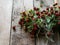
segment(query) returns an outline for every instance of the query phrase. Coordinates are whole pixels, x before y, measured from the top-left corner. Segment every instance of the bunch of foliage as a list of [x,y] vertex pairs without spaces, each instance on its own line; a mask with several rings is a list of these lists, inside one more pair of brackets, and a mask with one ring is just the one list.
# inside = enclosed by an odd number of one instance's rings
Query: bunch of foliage
[[[56,4],[54,4],[53,7],[46,8],[46,10],[40,11],[40,9],[35,7],[34,8],[33,10],[25,11],[19,14],[22,14],[20,15],[20,19],[19,22],[18,22],[22,29],[23,29],[27,32],[28,32],[32,35],[36,35],[38,37],[40,36],[38,35],[45,36],[48,40],[50,35],[51,36],[53,33],[53,27],[57,25],[58,24],[60,24],[59,19],[60,21],[59,15],[60,17],[60,6],[56,6]],[[52,41],[51,38],[50,40]],[[13,29],[15,29],[14,27]]]

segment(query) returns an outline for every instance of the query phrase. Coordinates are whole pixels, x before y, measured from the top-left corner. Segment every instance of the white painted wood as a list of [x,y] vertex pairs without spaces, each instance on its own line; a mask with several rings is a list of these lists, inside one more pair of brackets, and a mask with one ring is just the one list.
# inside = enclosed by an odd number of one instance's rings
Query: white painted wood
[[36,42],[37,44],[35,45],[47,45],[48,44],[48,40],[47,40],[44,38],[39,38],[39,40],[38,38]]
[[[11,37],[12,35],[11,40],[11,45],[35,45],[34,38],[30,38],[30,35],[27,33],[26,33],[22,30],[21,29],[18,24],[18,23],[20,16],[20,12],[25,11],[23,10],[28,10],[33,9],[33,4],[34,2],[34,5],[36,7],[40,7],[39,4],[40,6],[40,1],[38,1],[34,0],[35,1],[33,2],[33,0],[18,0],[19,1],[15,0],[14,1],[14,5],[13,8],[14,6],[13,11],[13,17],[14,21],[12,21],[12,26],[17,25],[19,26],[16,27],[17,31],[15,32],[11,31]],[[41,39],[37,39],[36,44],[37,45],[48,45],[48,40],[43,39],[45,38],[39,38]],[[48,1],[48,0],[47,1],[47,4],[46,3],[44,0],[44,2],[46,5],[48,4],[49,5],[53,4],[53,2],[50,2],[53,0]],[[42,7],[44,8],[40,8],[44,10],[46,7]]]
[[11,10],[12,6],[12,0],[0,0],[0,45],[9,45],[9,40],[10,34],[10,30],[11,18],[11,12],[12,8]]
[[25,0],[24,1],[24,5],[26,10],[34,9],[33,8],[33,0],[27,0],[29,1]]
[[34,2],[34,7],[40,8],[40,0],[34,0],[34,1],[33,4]]
[[[11,40],[10,45],[34,45],[35,43],[34,42],[34,38],[31,38],[29,33],[26,33],[23,29],[22,30],[18,24],[18,22],[20,18],[20,12],[24,11],[25,9],[28,10],[33,8],[33,1],[31,0],[17,0],[19,1],[15,0],[14,0],[13,11],[13,17],[14,21],[12,21],[12,26],[16,26],[16,32],[12,31],[11,32]],[[24,6],[25,6],[25,7],[24,8]],[[18,25],[18,26],[17,27],[17,25]]]

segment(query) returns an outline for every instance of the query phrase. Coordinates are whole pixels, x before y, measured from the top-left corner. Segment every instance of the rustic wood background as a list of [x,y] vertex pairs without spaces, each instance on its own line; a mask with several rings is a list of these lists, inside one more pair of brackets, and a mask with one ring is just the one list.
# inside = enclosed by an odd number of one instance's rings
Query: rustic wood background
[[[20,15],[20,12],[26,10],[33,9],[33,7],[40,7],[39,4],[40,6],[40,2],[41,0],[28,0],[30,1],[22,0],[17,0],[19,1],[15,0],[13,2],[13,9],[12,18],[13,22],[12,20],[12,26],[16,25],[16,32],[11,31],[11,43],[9,44],[14,45],[60,45],[59,42],[60,44],[59,38],[60,40],[59,35],[57,32],[54,36],[55,43],[54,41],[53,43],[48,41],[49,40],[45,40],[45,38],[41,38],[37,39],[36,43],[35,40],[35,39],[30,37],[29,33],[25,33],[20,27],[18,24],[19,19]],[[55,3],[54,2],[53,0],[47,1],[49,0],[43,0],[44,1],[44,5],[47,5],[45,6],[40,9],[43,10],[47,7],[46,6],[51,6]],[[30,3],[30,4],[29,5],[29,3]]]
[[[28,33],[26,33],[22,30],[20,28],[18,24],[18,21],[20,16],[20,13],[21,11],[28,10],[33,8],[33,3],[34,3],[34,6],[40,7],[38,5],[40,5],[39,1],[34,0],[34,2],[33,2],[33,0],[0,0],[0,19],[1,21],[0,21],[0,45],[35,45],[35,39],[34,38],[30,38],[30,35]],[[37,41],[36,41],[36,45],[60,45],[60,37],[58,33],[55,34],[55,36],[54,36],[55,38],[54,38],[55,39],[55,42],[53,43],[52,42],[49,42],[46,40],[44,38],[42,39],[41,37],[40,39],[37,39]],[[53,1],[52,0],[46,0],[47,1],[43,0],[47,6],[47,4],[50,6],[51,5],[53,4]],[[16,28],[18,30],[16,32],[13,32],[13,30],[12,30],[12,26],[17,25]],[[43,9],[40,10],[42,10],[46,8],[46,6],[43,7]],[[58,0],[59,4],[60,4],[60,0]],[[12,21],[12,26],[11,26],[11,21]],[[11,20],[11,16],[12,16],[12,20]],[[11,26],[11,30],[10,30],[10,26]],[[11,10],[13,10],[12,12]],[[11,13],[13,14],[11,15]],[[25,9],[24,6],[25,6]],[[23,5],[23,4],[25,4]],[[13,20],[15,20],[13,21]]]

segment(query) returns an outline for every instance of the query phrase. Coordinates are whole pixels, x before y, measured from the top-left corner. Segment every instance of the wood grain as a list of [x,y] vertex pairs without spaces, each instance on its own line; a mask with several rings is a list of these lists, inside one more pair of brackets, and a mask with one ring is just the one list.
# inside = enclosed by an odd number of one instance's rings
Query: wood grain
[[[15,26],[16,26],[16,32],[13,31],[13,29],[11,29],[11,40],[10,45],[35,45],[35,39],[30,37],[30,34],[29,33],[25,33],[18,24],[18,22],[20,18],[20,12],[24,11],[25,10],[33,9],[33,7],[38,7],[39,7],[40,3],[40,0],[37,1],[35,0],[34,1],[33,3],[33,0],[17,0],[19,1],[15,0],[14,1],[13,3],[14,3],[13,7],[12,20],[12,27]],[[59,39],[60,41],[59,34],[56,33],[54,36],[55,43],[54,41],[54,43],[50,42],[47,40],[46,41],[44,37],[42,38],[43,37],[36,39],[36,45],[59,45],[60,42]],[[46,7],[45,8],[41,8],[41,9],[45,9]],[[51,3],[50,4],[51,6]],[[34,6],[33,5],[34,3]]]

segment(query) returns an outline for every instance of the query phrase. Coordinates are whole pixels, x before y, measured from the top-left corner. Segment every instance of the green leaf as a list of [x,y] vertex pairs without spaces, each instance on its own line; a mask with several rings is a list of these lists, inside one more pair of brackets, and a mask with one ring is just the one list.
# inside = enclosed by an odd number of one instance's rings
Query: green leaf
[[50,23],[51,18],[48,16],[44,17],[46,18],[46,23]]
[[33,27],[31,24],[30,26],[26,27],[30,29],[30,28],[34,28]]
[[55,41],[51,38],[46,35],[48,34],[45,34],[46,39],[47,39],[52,42],[53,42]]
[[34,18],[37,18],[39,16],[35,15],[34,14]]
[[28,32],[31,32],[32,30],[33,29],[28,29]]
[[53,17],[54,17],[54,15],[50,15]]

